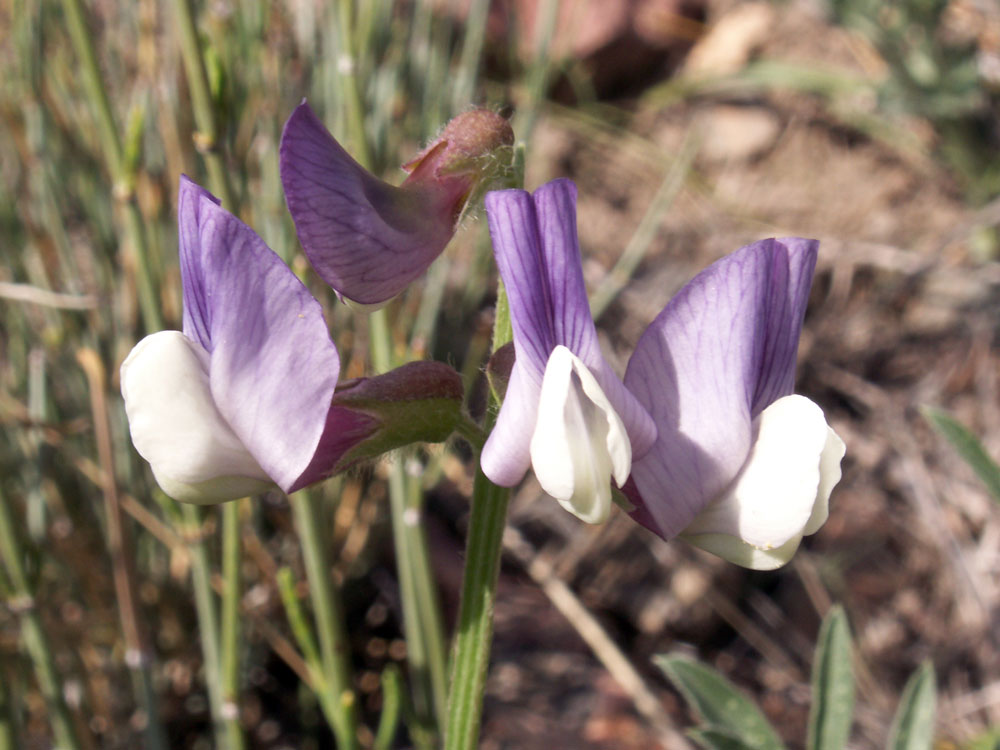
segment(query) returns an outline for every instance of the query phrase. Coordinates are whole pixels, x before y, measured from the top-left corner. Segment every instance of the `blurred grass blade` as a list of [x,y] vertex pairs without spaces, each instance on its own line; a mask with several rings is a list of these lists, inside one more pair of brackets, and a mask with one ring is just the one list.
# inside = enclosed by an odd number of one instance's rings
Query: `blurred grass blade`
[[936,701],[935,673],[932,662],[926,660],[907,682],[890,732],[890,738],[887,746],[887,750],[931,750],[933,743],[933,735]]
[[812,680],[812,701],[807,748],[811,750],[840,750],[845,747],[850,733],[855,696],[855,685],[851,663],[852,653],[850,632],[846,616],[842,607],[838,605],[832,608],[824,620],[819,634],[814,658]]
[[38,686],[46,704],[47,714],[58,747],[62,750],[77,750],[82,747],[77,734],[76,727],[65,701],[64,685],[55,663],[55,657],[36,606],[33,588],[24,565],[25,554],[19,541],[25,536],[15,525],[14,511],[0,488],[0,560],[10,585],[10,597],[4,602],[5,608],[20,615],[20,635],[26,651],[34,666]]
[[389,664],[383,671],[381,677],[382,695],[383,693],[382,709],[373,746],[375,750],[391,750],[400,722],[403,697],[402,677],[398,668],[395,664]]
[[668,169],[658,190],[621,256],[595,292],[590,303],[591,312],[594,319],[598,319],[632,278],[644,258],[659,230],[666,213],[684,185],[700,146],[700,137],[693,129],[689,129],[675,158]]
[[703,722],[702,735],[718,738],[731,735],[742,744],[728,747],[745,747],[751,750],[777,750],[783,748],[782,743],[768,722],[752,702],[724,677],[713,669],[681,655],[660,655],[654,658],[654,663],[663,671],[674,686],[696,710]]
[[967,428],[953,417],[945,412],[931,407],[923,407],[921,410],[923,415],[936,431],[946,439],[979,477],[996,500],[1000,503],[1000,466],[988,455],[979,439]]
[[13,712],[8,689],[4,681],[5,678],[0,680],[0,750],[15,750],[15,736],[13,724]]

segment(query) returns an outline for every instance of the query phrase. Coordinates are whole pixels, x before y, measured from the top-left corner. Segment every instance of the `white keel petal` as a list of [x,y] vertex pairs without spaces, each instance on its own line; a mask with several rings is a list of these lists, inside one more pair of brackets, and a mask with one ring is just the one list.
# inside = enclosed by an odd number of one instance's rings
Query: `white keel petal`
[[168,495],[185,502],[210,503],[233,499],[265,490],[272,486],[271,481],[222,417],[211,396],[207,369],[208,355],[202,347],[177,331],[164,331],[146,337],[136,345],[121,367],[121,386],[133,442],[137,450],[150,464],[158,483]]
[[626,481],[631,467],[631,446],[623,423],[594,377],[582,361],[563,346],[557,346],[550,355],[543,378],[537,420],[530,444],[532,467],[543,489],[558,500],[566,509],[586,522],[599,523],[607,519],[611,505],[611,477],[620,485]]

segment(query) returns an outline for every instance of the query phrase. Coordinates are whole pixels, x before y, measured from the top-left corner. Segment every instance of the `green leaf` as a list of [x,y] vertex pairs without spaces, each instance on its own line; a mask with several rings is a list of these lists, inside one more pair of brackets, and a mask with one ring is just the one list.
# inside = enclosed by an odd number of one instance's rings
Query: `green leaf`
[[932,749],[936,698],[935,675],[931,661],[926,661],[909,679],[904,689],[890,733],[888,750],[928,750]]
[[750,750],[783,750],[783,745],[773,729],[751,700],[747,697],[718,672],[685,656],[664,654],[655,657],[654,661],[701,717],[703,722],[702,733],[717,739],[729,734]]
[[979,477],[996,500],[1000,502],[1000,466],[988,455],[979,439],[967,428],[947,413],[930,407],[922,407],[922,413],[938,433],[948,441]]
[[713,727],[699,728],[688,731],[689,736],[707,750],[755,750],[752,746],[747,744],[731,731]]
[[846,745],[850,731],[855,697],[855,687],[851,659],[851,637],[847,619],[842,607],[838,606],[831,608],[820,629],[814,657],[812,677],[812,700],[807,747],[811,750],[842,750]]

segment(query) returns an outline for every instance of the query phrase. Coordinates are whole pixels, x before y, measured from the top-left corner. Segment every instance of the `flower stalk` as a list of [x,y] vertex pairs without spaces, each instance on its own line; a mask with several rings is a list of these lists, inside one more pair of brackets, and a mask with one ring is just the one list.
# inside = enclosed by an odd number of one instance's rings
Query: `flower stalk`
[[240,750],[245,746],[239,718],[239,673],[240,618],[239,611],[241,588],[240,565],[240,506],[243,501],[234,501],[222,505],[222,571],[223,583],[220,640],[220,676],[221,708],[228,748],[232,750]]
[[[477,449],[475,461],[476,468],[466,545],[466,558],[457,628],[454,640],[452,665],[445,730],[445,750],[474,750],[478,744],[489,659],[492,643],[494,610],[510,489],[493,484],[483,472]],[[494,353],[513,339],[509,301],[502,281],[498,281],[492,348]],[[520,144],[515,150],[514,171],[511,186],[522,187],[524,180],[524,149]],[[491,390],[489,406],[482,434],[489,435],[495,423],[500,406],[496,393]]]
[[337,741],[337,747],[343,750],[355,750],[358,746],[356,701],[351,682],[351,671],[348,660],[350,652],[342,605],[337,591],[330,577],[330,568],[320,516],[320,509],[315,494],[309,490],[302,490],[289,496],[300,541],[317,625],[324,691],[329,697],[323,704]]

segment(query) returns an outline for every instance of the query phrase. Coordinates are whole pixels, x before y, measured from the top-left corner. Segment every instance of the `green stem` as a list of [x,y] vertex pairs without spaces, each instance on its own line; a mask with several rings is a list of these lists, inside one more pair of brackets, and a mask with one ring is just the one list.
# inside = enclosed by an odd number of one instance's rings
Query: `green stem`
[[81,71],[91,104],[94,109],[103,149],[103,156],[113,183],[113,194],[121,203],[126,214],[125,227],[134,255],[139,301],[145,329],[149,332],[161,330],[163,326],[156,286],[148,259],[148,247],[141,215],[133,189],[135,175],[130,173],[130,168],[125,162],[123,145],[97,59],[85,9],[81,0],[64,0],[65,15],[70,37],[81,66]]
[[183,517],[183,533],[187,541],[192,567],[192,581],[195,592],[195,603],[204,663],[205,677],[217,748],[228,748],[224,706],[222,698],[220,674],[220,653],[218,619],[215,600],[211,585],[211,568],[203,534],[201,514],[197,506],[185,503],[181,505]]
[[343,611],[339,596],[330,578],[331,573],[324,542],[326,536],[323,532],[317,500],[311,491],[303,490],[289,496],[301,544],[317,625],[323,675],[326,685],[336,699],[331,707],[334,713],[331,722],[339,750],[354,750],[358,747],[356,698],[352,688],[349,658],[350,652]]
[[[505,523],[511,490],[493,484],[482,471],[477,452],[475,477],[466,546],[466,560],[448,698],[448,711],[445,732],[445,750],[473,750],[477,748],[493,632],[493,618]],[[493,353],[513,339],[509,304],[503,283],[499,281],[492,346]],[[492,392],[482,434],[488,435],[493,428],[500,405]],[[523,187],[523,146],[519,145],[516,151],[514,187]]]
[[423,509],[423,475],[406,475],[406,509],[404,513],[404,520],[408,537],[408,561],[413,573],[414,593],[427,653],[427,673],[436,727],[442,727],[446,718],[448,673],[447,666],[447,651],[439,596],[431,564],[428,542],[422,521]]
[[444,750],[473,750],[477,747],[489,657],[492,641],[494,608],[504,529],[510,490],[493,485],[479,469],[475,478],[466,548],[466,557],[461,602],[455,641]]
[[485,436],[481,427],[467,415],[463,413],[461,418],[456,426],[455,431],[465,439],[477,452],[480,451],[485,443]]
[[0,552],[14,596],[8,605],[12,610],[21,611],[21,633],[25,647],[33,663],[39,688],[46,703],[57,746],[61,750],[78,750],[81,746],[70,714],[64,700],[59,676],[55,666],[53,655],[36,608],[32,590],[22,563],[23,557],[20,541],[22,534],[15,527],[12,511],[5,497],[0,492]]
[[395,664],[390,663],[383,671],[381,677],[382,694],[383,696],[381,713],[373,746],[374,750],[391,750],[398,728],[402,707],[402,680],[398,669]]
[[174,0],[173,4],[178,27],[181,49],[195,120],[198,130],[194,137],[196,147],[203,156],[212,188],[224,207],[232,211],[236,208],[227,170],[221,151],[219,123],[211,93],[205,64],[194,18],[194,12],[191,0]]
[[239,608],[241,588],[240,571],[240,501],[224,503],[222,510],[222,568],[223,584],[221,618],[220,686],[222,705],[222,712],[228,749],[233,750],[243,750],[244,741],[239,715],[239,663],[240,623]]

